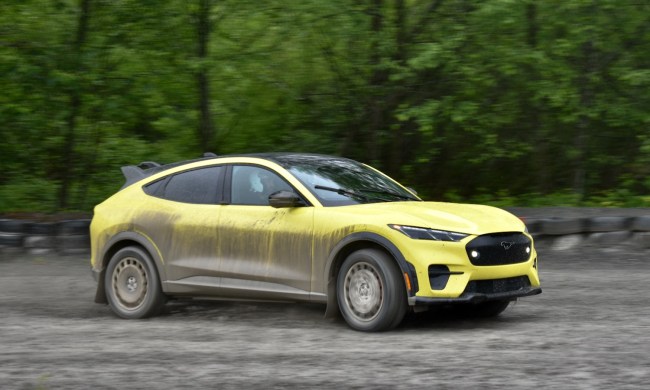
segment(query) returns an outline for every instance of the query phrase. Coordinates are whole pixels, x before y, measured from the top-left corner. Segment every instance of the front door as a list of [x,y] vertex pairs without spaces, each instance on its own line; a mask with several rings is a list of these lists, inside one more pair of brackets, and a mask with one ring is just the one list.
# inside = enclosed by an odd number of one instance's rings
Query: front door
[[248,298],[308,299],[311,288],[313,217],[313,207],[273,208],[268,203],[268,195],[278,191],[294,191],[291,185],[274,172],[262,167],[250,165],[237,165],[232,167],[230,198],[230,204],[221,207],[219,221],[219,251],[221,282],[221,289],[224,294],[235,297]]

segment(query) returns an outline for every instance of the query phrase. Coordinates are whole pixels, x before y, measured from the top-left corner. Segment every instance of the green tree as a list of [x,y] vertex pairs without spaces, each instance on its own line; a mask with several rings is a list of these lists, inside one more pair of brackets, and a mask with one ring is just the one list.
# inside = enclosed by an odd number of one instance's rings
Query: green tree
[[650,87],[650,4],[615,0],[558,2],[495,0],[342,0],[301,2],[236,0],[155,1],[149,0],[6,0],[0,4],[0,144],[0,210],[88,209],[121,186],[120,166],[146,160],[173,161],[199,156],[202,152],[233,153],[289,150],[338,154],[371,163],[418,190],[426,197],[447,200],[476,200],[501,203],[544,201],[544,196],[573,203],[629,204],[647,194]]

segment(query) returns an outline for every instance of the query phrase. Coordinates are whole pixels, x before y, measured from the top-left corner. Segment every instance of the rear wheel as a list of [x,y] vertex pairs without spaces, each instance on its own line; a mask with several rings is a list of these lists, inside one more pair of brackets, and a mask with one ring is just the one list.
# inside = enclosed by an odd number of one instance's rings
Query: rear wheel
[[121,249],[110,259],[105,275],[105,292],[110,306],[114,313],[123,318],[131,319],[148,317],[157,314],[164,304],[164,297],[154,263],[143,249],[134,246]]
[[380,250],[374,249],[364,249],[352,253],[344,262],[337,277],[337,298],[341,312],[348,325],[354,329],[362,331],[381,331],[393,328],[400,324],[406,312],[407,306],[405,287],[398,267],[392,258]]

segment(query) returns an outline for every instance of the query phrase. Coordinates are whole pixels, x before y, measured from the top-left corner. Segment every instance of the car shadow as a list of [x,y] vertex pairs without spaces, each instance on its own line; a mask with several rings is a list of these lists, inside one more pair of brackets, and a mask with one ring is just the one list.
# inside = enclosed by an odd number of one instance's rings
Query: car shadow
[[[340,327],[347,330],[348,326],[340,315],[333,318],[324,318],[325,306],[321,304],[305,303],[244,301],[202,299],[179,299],[168,302],[160,316],[169,319],[204,319],[229,323],[255,322],[263,319],[268,326],[274,324],[279,327],[303,328],[303,327],[328,329],[332,327]],[[490,318],[469,318],[444,308],[435,308],[424,312],[407,314],[402,323],[392,331],[401,332],[428,330],[450,330],[497,329],[513,326],[518,327],[540,320],[534,313],[516,311],[510,312],[513,308],[509,308],[499,316]]]
[[171,319],[181,318],[204,319],[234,323],[245,322],[255,322],[262,319],[268,324],[274,323],[282,327],[289,324],[294,327],[308,326],[313,327],[315,323],[324,321],[325,306],[320,304],[282,302],[222,300],[214,299],[175,299],[168,302],[159,316]]
[[539,318],[533,313],[512,312],[513,308],[509,308],[503,313],[495,317],[481,318],[473,318],[456,312],[452,309],[446,308],[432,308],[430,310],[418,313],[408,313],[402,323],[396,330],[404,331],[430,329],[441,330],[463,330],[486,329],[499,329],[512,326],[524,326],[527,324],[536,322]]

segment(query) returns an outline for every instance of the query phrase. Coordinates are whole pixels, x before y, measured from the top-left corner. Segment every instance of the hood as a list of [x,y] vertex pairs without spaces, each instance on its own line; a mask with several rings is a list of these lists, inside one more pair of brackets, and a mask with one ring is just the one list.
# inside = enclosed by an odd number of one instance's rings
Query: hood
[[391,202],[387,203],[378,203],[360,205],[374,213],[382,214],[382,220],[391,223],[451,231],[476,235],[490,233],[501,232],[524,231],[525,225],[519,218],[504,210],[489,206],[469,204],[444,203],[439,202]]

